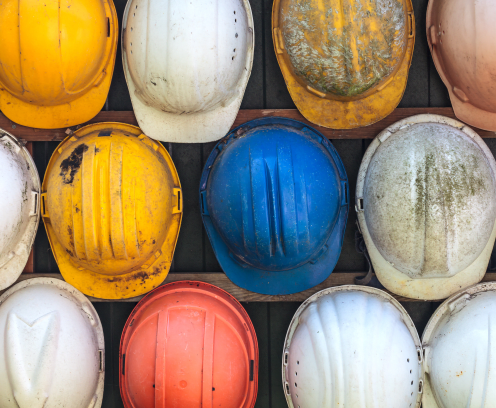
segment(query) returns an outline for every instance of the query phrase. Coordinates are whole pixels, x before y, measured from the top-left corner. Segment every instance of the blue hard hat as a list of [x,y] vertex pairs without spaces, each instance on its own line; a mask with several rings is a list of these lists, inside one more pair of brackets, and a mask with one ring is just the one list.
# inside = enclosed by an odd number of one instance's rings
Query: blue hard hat
[[349,208],[347,176],[342,161],[331,143],[317,131],[304,123],[290,119],[274,117],[252,120],[233,130],[217,144],[205,164],[200,185],[200,205],[204,224],[219,263],[231,281],[240,287],[263,294],[278,295],[300,292],[321,283],[330,275],[340,255]]

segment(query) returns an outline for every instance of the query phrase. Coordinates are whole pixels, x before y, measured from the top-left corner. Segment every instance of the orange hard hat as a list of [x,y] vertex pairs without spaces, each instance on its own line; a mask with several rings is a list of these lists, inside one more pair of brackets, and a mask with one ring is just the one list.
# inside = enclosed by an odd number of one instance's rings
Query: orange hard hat
[[247,313],[235,298],[218,287],[206,283],[191,281],[181,281],[162,286],[152,291],[140,301],[127,320],[121,339],[119,360],[120,386],[121,395],[126,408],[162,408],[223,407],[252,408],[256,402],[258,375],[258,345],[254,328]]

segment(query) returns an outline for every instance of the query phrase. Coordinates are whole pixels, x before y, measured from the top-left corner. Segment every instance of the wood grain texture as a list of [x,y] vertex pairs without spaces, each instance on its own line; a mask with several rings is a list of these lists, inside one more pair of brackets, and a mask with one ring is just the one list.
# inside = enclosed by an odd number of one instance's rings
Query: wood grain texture
[[[263,117],[273,117],[277,116],[299,120],[310,125],[319,131],[329,139],[372,139],[384,129],[394,123],[402,119],[415,115],[428,113],[442,115],[456,119],[452,108],[397,108],[393,113],[384,119],[372,125],[362,128],[346,130],[335,130],[317,126],[309,122],[295,109],[246,109],[240,110],[233,126],[234,127],[238,126],[250,120]],[[8,131],[17,137],[29,141],[59,141],[64,139],[67,135],[67,128],[50,130],[30,128],[25,126],[17,125],[0,113],[0,127]],[[119,122],[137,125],[137,121],[132,111],[102,111],[96,117],[84,124],[69,128],[73,131],[88,124],[102,122]],[[496,133],[475,128],[474,129],[482,138],[496,138]]]
[[[232,283],[223,272],[214,272],[212,273],[170,273],[162,284],[186,280],[190,280],[206,282],[212,284],[221,288],[228,292],[240,302],[302,302],[315,293],[327,288],[344,285],[350,285],[354,284],[354,278],[364,276],[366,272],[334,272],[322,283],[308,290],[294,294],[288,295],[280,295],[274,296],[255,293],[241,288]],[[16,282],[16,283],[29,279],[42,277],[46,277],[63,280],[61,274],[55,273],[23,273]],[[138,302],[143,296],[120,300],[109,300],[87,297],[93,302]],[[423,302],[418,300],[402,297],[386,291],[399,301],[404,302]],[[486,273],[483,282],[496,281],[496,273]],[[6,291],[0,291],[0,295]]]

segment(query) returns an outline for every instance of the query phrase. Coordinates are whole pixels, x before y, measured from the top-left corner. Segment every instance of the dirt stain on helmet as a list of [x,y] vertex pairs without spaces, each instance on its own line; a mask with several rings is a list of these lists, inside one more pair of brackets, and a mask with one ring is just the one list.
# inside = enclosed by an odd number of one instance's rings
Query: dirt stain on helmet
[[87,145],[83,143],[75,148],[72,152],[69,157],[63,160],[60,166],[61,171],[60,175],[63,179],[63,184],[72,184],[73,180],[79,169],[81,167],[83,155],[88,149]]

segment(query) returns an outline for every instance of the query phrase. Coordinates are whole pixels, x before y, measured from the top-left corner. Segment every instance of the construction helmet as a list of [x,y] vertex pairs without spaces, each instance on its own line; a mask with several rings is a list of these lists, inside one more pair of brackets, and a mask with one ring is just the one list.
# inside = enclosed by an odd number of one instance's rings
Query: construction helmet
[[413,322],[399,302],[385,292],[375,288],[346,285],[321,291],[313,295],[300,306],[292,320],[287,333],[284,346],[282,372],[284,391],[289,408],[308,407],[370,407],[393,408],[420,408],[423,371],[421,363],[421,343]]
[[69,1],[43,0],[3,0],[0,7],[0,108],[3,113],[11,120],[22,125],[40,128],[57,128],[75,125],[88,121],[96,115],[104,105],[110,85],[114,66],[118,37],[118,20],[112,0],[81,0]]
[[142,134],[140,128],[120,123],[100,123],[81,128],[63,141],[50,159],[42,186],[42,214],[52,250],[64,279],[87,295],[99,298],[112,299],[128,298],[144,294],[162,283],[169,272],[182,218],[182,196],[178,175],[170,156],[162,145]]
[[237,115],[252,68],[254,48],[253,16],[248,0],[198,0],[194,2],[166,0],[162,2],[152,2],[148,0],[128,0],[123,19],[122,38],[123,66],[135,114],[140,126],[148,136],[161,141],[199,143],[218,140],[228,132]]
[[29,257],[39,224],[39,207],[40,181],[35,164],[26,148],[12,135],[0,128],[0,261],[0,290],[8,287],[14,283],[23,271]]
[[161,286],[147,295],[135,308],[128,319],[121,337],[119,361],[119,382],[124,408],[163,408],[222,407],[251,408],[255,406],[258,384],[258,345],[256,335],[249,316],[240,304],[230,294],[215,286],[203,282],[183,281]]
[[461,122],[437,115],[418,115],[400,121],[387,128],[376,137],[367,150],[359,170],[356,194],[356,205],[358,219],[373,266],[380,282],[389,290],[401,296],[429,300],[445,298],[458,291],[480,281],[485,274],[496,237],[496,163],[489,149],[476,133]]
[[496,18],[496,2],[492,0],[429,0],[427,12],[427,36],[433,60],[440,76],[448,90],[455,115],[461,120],[475,127],[492,131],[496,131],[496,26],[494,22]]
[[425,379],[422,408],[445,408],[494,407],[496,403],[496,375],[493,369],[494,356],[496,351],[496,284],[492,282],[476,285],[452,296],[442,304],[431,318],[423,334],[422,341],[424,352]]
[[59,407],[82,408],[101,408],[104,385],[104,337],[100,320],[93,306],[85,296],[70,285],[60,280],[48,278],[34,278],[23,281],[12,287],[0,297],[0,407],[5,408],[48,408]]
[[308,289],[324,281],[332,271],[340,255],[349,208],[348,199],[348,180],[342,161],[331,143],[318,132],[305,124],[294,120],[281,118],[265,118],[250,121],[232,131],[216,145],[205,165],[200,183],[200,204],[204,225],[217,258],[222,268],[234,284],[251,291],[271,295],[291,294]]
[[273,40],[276,56],[290,94],[297,108],[306,119],[318,125],[336,129],[347,129],[370,125],[389,115],[400,102],[405,90],[415,42],[415,25],[412,0],[352,0],[344,2],[336,0],[274,0],[272,15]]

